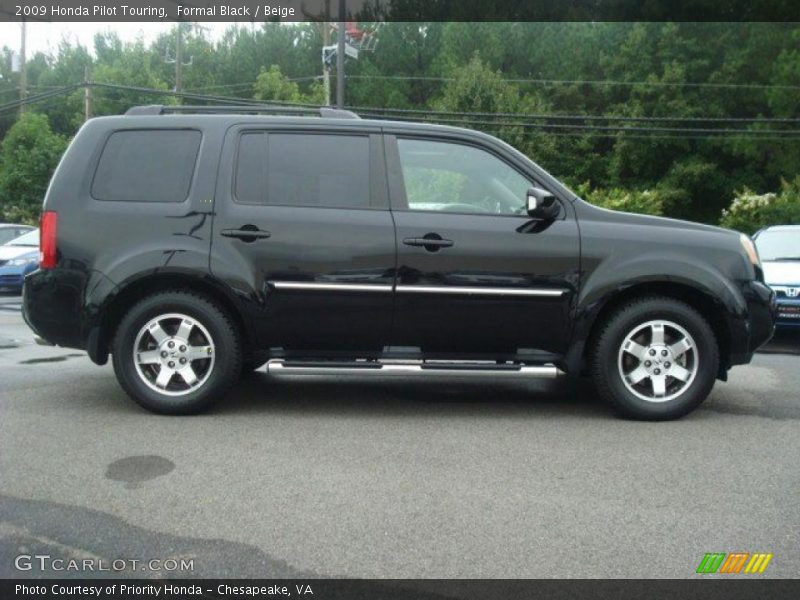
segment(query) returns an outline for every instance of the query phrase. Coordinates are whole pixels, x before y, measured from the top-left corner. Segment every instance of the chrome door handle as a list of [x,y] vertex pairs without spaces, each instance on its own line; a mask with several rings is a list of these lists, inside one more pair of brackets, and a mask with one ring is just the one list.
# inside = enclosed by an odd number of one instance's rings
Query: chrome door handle
[[407,238],[403,239],[403,243],[410,246],[423,247],[429,251],[434,252],[441,248],[445,248],[452,247],[455,243],[451,240],[442,238],[436,234],[428,234],[428,236],[416,238]]
[[237,238],[245,242],[252,242],[258,239],[266,239],[271,237],[271,232],[266,231],[255,228],[252,229],[243,227],[239,229],[225,229],[220,232],[223,237]]

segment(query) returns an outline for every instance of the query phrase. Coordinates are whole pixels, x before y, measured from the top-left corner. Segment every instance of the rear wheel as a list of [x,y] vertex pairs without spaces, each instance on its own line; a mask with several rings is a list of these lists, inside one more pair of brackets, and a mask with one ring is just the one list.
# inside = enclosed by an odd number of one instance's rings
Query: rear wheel
[[592,362],[592,374],[599,394],[621,415],[628,418],[648,420],[665,420],[679,418],[697,407],[709,394],[714,384],[719,366],[719,350],[713,331],[702,315],[689,305],[673,299],[660,297],[649,297],[635,300],[621,307],[602,324],[593,349]]
[[216,400],[238,379],[241,368],[241,352],[238,331],[224,310],[205,297],[188,292],[174,291],[157,294],[140,301],[129,310],[120,324],[112,346],[114,369],[120,384],[133,399],[148,410],[163,414],[189,414],[203,410]]

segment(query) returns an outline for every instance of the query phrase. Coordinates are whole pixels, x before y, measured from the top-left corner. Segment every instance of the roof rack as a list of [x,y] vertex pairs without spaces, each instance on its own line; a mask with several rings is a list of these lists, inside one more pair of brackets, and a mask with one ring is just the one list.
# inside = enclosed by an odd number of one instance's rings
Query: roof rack
[[327,107],[318,107],[258,105],[208,106],[176,105],[153,105],[135,106],[127,110],[125,114],[131,116],[147,116],[182,113],[209,114],[272,114],[295,115],[316,115],[323,118],[354,119],[361,119],[358,115],[352,111]]

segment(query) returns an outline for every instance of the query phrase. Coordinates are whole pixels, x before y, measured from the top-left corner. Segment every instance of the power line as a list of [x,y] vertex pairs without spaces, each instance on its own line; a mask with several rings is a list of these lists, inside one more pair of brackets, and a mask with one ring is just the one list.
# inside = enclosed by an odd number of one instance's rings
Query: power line
[[[800,137],[799,130],[689,127],[634,127],[622,125],[593,125],[565,123],[534,122],[508,119],[515,115],[530,118],[523,113],[485,113],[416,111],[410,116],[403,116],[402,120],[417,122],[430,122],[433,116],[435,122],[459,125],[473,125],[502,133],[509,128],[520,128],[526,135],[539,131],[547,131],[549,135],[574,136],[587,136],[617,138],[624,133],[624,139],[635,139],[639,137],[650,139],[664,138],[679,139],[707,139],[717,137],[734,137],[752,139],[794,139]],[[176,92],[135,86],[94,82],[84,82],[35,95],[27,98],[0,105],[0,113],[17,109],[20,105],[41,102],[72,92],[76,89],[88,86],[120,92],[131,92],[163,96],[177,96],[204,102],[236,104],[243,106],[257,105],[262,103],[250,99]],[[376,112],[362,111],[364,117],[388,118]],[[276,105],[302,105],[318,109],[318,105],[282,102],[275,102]],[[500,121],[474,117],[488,116],[506,119]],[[412,109],[385,109],[395,111],[411,112]],[[547,115],[541,115],[543,119],[552,118]],[[416,112],[426,113],[418,116]]]
[[[800,85],[782,84],[699,82],[673,82],[639,81],[597,80],[569,80],[522,78],[502,78],[502,82],[513,83],[526,83],[548,85],[583,85],[606,86],[643,86],[673,88],[680,87],[718,89],[775,89],[800,90]],[[365,79],[411,81],[449,82],[459,80],[454,77],[395,75],[354,75],[346,75],[346,79]],[[228,84],[197,89],[191,91],[199,91],[227,87],[252,86],[252,82],[246,83]],[[321,79],[320,75],[310,75],[286,78],[290,81],[309,81]]]
[[[655,122],[720,123],[776,123],[791,124],[800,123],[800,118],[756,117],[715,117],[641,116],[526,113],[510,112],[452,111],[439,111],[427,109],[408,109],[356,105],[345,107],[350,110],[384,118],[384,113],[403,115],[436,115],[446,117],[474,117],[559,121],[605,121],[641,123]],[[229,96],[198,94],[196,89],[182,93],[129,86],[92,82],[87,85],[147,93],[155,93],[191,99],[234,103],[239,104],[261,104],[259,100]],[[281,101],[270,103],[277,104],[318,108],[317,104]],[[249,84],[230,84],[230,87],[252,86]],[[39,86],[48,88],[63,89],[63,87],[49,86]],[[212,86],[204,89],[212,89],[224,86]],[[13,90],[4,90],[3,93],[9,93]]]
[[[800,90],[800,85],[776,84],[741,83],[693,82],[626,81],[610,80],[571,80],[524,78],[502,78],[502,82],[513,83],[525,83],[551,85],[583,85],[606,86],[640,86],[663,87],[685,87],[723,89],[779,89]],[[423,76],[393,75],[348,75],[348,79],[372,79],[422,81],[445,82],[457,81],[459,78],[451,77]]]
[[0,113],[12,111],[20,107],[40,102],[56,96],[58,96],[70,93],[82,86],[78,84],[76,84],[30,96],[0,105]]
[[475,112],[439,111],[420,109],[403,109],[357,106],[348,106],[348,110],[359,111],[367,111],[385,113],[457,116],[474,116],[504,118],[515,118],[561,120],[613,121],[632,122],[758,122],[783,123],[800,123],[800,118],[745,117],[670,117],[648,116],[589,115],[573,114],[549,114],[494,112]]
[[210,90],[223,89],[236,89],[249,87],[252,88],[255,82],[249,82],[245,83],[222,84],[187,90],[186,91],[190,93],[197,93]]
[[[758,129],[710,128],[638,127],[632,127],[620,125],[607,125],[603,126],[593,125],[542,123],[515,121],[497,121],[473,119],[440,118],[436,115],[435,122],[457,124],[488,125],[502,127],[516,127],[540,129],[546,130],[551,129],[597,131],[665,133],[690,133],[701,134],[741,133],[753,136],[770,134],[784,136],[800,136],[800,130]],[[431,119],[423,117],[405,117],[401,120],[420,122],[431,122]],[[381,115],[361,112],[363,116],[381,117]]]

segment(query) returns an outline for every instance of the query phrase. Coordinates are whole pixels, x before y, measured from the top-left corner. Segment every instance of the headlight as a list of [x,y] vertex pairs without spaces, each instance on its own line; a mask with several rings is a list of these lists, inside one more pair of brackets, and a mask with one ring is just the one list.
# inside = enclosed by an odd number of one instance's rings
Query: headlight
[[751,263],[755,266],[760,266],[760,259],[755,245],[751,238],[744,234],[740,234],[740,240],[741,244]]
[[30,258],[28,259],[13,259],[6,263],[10,266],[25,266],[38,263],[38,258]]

